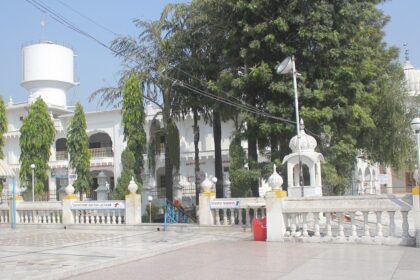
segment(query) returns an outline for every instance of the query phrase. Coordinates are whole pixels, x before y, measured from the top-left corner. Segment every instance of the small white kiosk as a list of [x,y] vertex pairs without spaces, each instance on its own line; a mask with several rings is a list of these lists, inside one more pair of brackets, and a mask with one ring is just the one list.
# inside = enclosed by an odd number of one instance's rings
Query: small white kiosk
[[[315,151],[317,144],[315,138],[305,133],[304,129],[303,120],[301,120],[300,133],[291,139],[289,145],[292,151],[292,153],[284,157],[283,164],[287,163],[287,171],[288,197],[301,197],[322,196],[321,162],[324,160],[323,155]],[[300,181],[303,181],[303,186],[301,186]]]

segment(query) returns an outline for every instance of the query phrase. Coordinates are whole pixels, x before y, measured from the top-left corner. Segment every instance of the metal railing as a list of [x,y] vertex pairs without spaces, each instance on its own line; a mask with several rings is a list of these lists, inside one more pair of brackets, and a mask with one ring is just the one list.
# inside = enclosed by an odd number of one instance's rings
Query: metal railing
[[113,147],[104,147],[100,148],[93,148],[89,149],[91,153],[92,158],[110,157],[113,157],[114,155],[112,148]]
[[57,162],[59,160],[68,160],[68,151],[56,151],[56,158]]

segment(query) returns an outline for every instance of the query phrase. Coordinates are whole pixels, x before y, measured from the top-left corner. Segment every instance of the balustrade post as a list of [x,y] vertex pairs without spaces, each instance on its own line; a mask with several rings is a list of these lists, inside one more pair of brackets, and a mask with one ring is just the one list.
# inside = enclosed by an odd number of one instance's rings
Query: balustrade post
[[243,224],[243,208],[239,208],[238,211],[238,223],[241,227]]
[[63,217],[63,224],[74,224],[75,220],[74,214],[71,208],[73,203],[73,202],[77,200],[77,196],[75,195],[74,194],[74,188],[70,183],[65,189],[66,194],[63,198],[63,205],[62,203],[63,209],[62,213]]
[[267,241],[282,241],[286,232],[286,226],[284,220],[283,208],[284,198],[287,197],[287,192],[280,190],[274,190],[266,193],[266,206],[267,228]]
[[341,241],[345,241],[345,237],[343,221],[343,217],[344,213],[342,212],[337,212],[338,231],[339,231],[338,235],[338,239]]
[[223,224],[226,225],[227,225],[227,220],[228,222],[227,215],[227,209],[223,209]]
[[[214,225],[214,216],[211,210],[210,205],[211,200],[216,198],[216,196],[215,192],[207,191],[199,193],[199,210],[198,208],[199,224],[202,225]],[[217,211],[219,209],[215,209],[217,213]]]
[[394,237],[395,235],[395,211],[388,211],[389,219],[389,232],[388,237]]
[[308,237],[308,228],[307,219],[308,213],[304,213],[302,214],[303,216],[302,222],[303,224],[302,229],[302,233],[304,237]]
[[382,219],[381,221],[382,215],[382,211],[376,211],[376,236],[380,238],[384,237],[383,236],[383,234]]
[[402,223],[402,228],[403,230],[402,235],[403,239],[407,239],[409,236],[409,232],[408,215],[408,211],[401,211],[402,217],[403,218]]
[[245,209],[246,211],[246,221],[245,225],[247,226],[251,225],[250,209],[249,207]]
[[368,216],[369,212],[367,211],[363,211],[364,223],[364,237],[370,237],[370,233],[368,221]]
[[215,209],[216,213],[215,217],[216,219],[216,225],[220,225],[220,209]]
[[[136,193],[138,187],[134,180],[133,176],[128,186],[129,193],[125,197],[125,223],[131,225],[141,224],[141,214],[142,216],[141,209],[141,195]],[[120,224],[121,222],[120,218],[118,218],[116,222]],[[120,216],[119,214],[118,217]]]
[[326,213],[326,221],[327,237],[332,237],[331,219],[331,212],[327,212],[329,213]]
[[352,239],[356,239],[358,237],[356,224],[355,223],[355,212],[350,212],[351,224],[351,228],[352,232],[351,237]]
[[315,212],[313,213],[315,225],[315,231],[314,236],[316,237],[320,237],[320,224],[319,226],[320,221],[319,216],[319,212]]

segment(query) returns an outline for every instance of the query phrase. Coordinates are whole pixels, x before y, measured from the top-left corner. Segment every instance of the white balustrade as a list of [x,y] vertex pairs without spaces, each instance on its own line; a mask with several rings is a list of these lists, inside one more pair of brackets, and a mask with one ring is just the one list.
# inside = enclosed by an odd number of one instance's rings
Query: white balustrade
[[62,206],[61,202],[22,202],[16,205],[16,223],[23,224],[62,224]]
[[0,205],[0,224],[4,224],[9,223],[9,206],[7,205]]
[[283,215],[285,219],[286,233],[284,241],[291,241],[298,239],[302,242],[330,242],[345,243],[349,242],[389,244],[412,245],[415,239],[409,235],[409,229],[408,214],[412,207],[393,195],[382,195],[381,196],[361,197],[339,197],[283,198]]
[[240,204],[233,208],[219,207],[215,207],[211,209],[212,213],[214,219],[213,224],[218,226],[223,225],[228,225],[233,226],[237,225],[242,226],[250,226],[252,221],[254,217],[259,218],[263,218],[266,216],[265,207],[265,202],[264,198],[235,198],[233,199],[214,199],[214,201],[220,202],[227,201],[238,200]]
[[121,224],[125,224],[125,209],[94,209],[96,210],[88,209],[80,209],[74,210],[73,208],[74,223],[77,224],[93,224],[93,225],[97,224],[104,225]]

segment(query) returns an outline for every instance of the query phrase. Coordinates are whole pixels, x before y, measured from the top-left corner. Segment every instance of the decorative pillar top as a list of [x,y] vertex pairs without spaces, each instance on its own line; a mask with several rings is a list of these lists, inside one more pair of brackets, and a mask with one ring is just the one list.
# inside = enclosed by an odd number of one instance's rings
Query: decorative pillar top
[[273,168],[273,172],[271,176],[269,177],[268,182],[269,186],[273,189],[271,190],[279,190],[283,189],[281,187],[283,183],[283,180],[281,176],[277,173],[276,169],[276,165],[274,163]]
[[211,192],[211,187],[212,189],[213,184],[209,179],[207,174],[206,172],[205,179],[201,184],[202,190],[204,192]]
[[137,192],[138,187],[134,180],[134,179],[133,175],[132,178],[128,186],[128,190],[130,191],[130,194],[133,194]]

